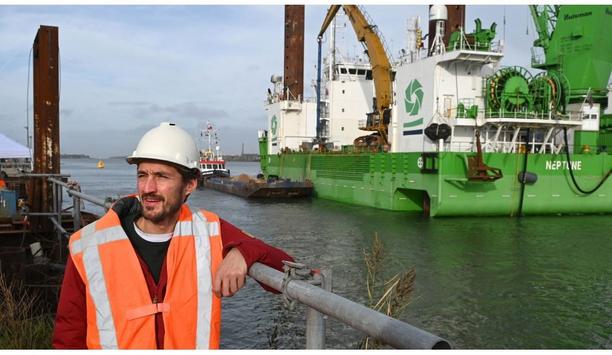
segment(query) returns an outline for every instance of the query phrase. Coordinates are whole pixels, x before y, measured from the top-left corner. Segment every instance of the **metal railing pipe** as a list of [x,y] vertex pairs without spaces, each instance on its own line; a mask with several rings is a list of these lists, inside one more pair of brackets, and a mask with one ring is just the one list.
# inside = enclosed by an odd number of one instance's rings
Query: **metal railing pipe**
[[[34,216],[57,216],[57,213],[55,212],[24,212],[23,215]],[[70,214],[65,213],[62,215],[66,216],[70,216]]]
[[62,224],[62,211],[61,207],[62,203],[62,187],[58,185],[53,185],[54,197],[54,204],[53,209],[56,214],[56,221],[53,221],[57,228],[56,229],[57,233],[57,237],[59,248],[58,247],[59,255],[59,260],[63,260],[63,249],[64,251],[63,242],[64,236],[66,235],[65,230],[61,228]]
[[[324,315],[312,308],[308,308],[306,318],[306,349],[325,349],[325,336],[326,324]],[[320,284],[323,288],[325,285],[323,284],[324,280],[320,272],[313,275],[313,280],[316,284]]]
[[79,198],[77,196],[73,196],[73,230],[76,231],[80,229],[81,227],[81,215],[80,206],[81,202]]
[[92,196],[87,195],[81,192],[75,190],[71,188],[71,186],[64,182],[53,178],[47,178],[51,182],[60,185],[66,188],[68,193],[72,196],[76,196],[82,199],[90,202],[107,209],[111,209],[112,203]]
[[435,335],[406,323],[385,315],[355,302],[349,300],[300,280],[291,280],[285,283],[287,290],[283,290],[284,273],[259,263],[255,263],[249,270],[249,276],[281,292],[286,292],[289,297],[297,300],[323,313],[331,316],[395,348],[402,349],[451,349],[450,344],[445,340]]
[[70,175],[68,174],[62,174],[44,173],[25,173],[18,176],[31,177],[70,177]]
[[53,217],[49,217],[50,221],[54,224],[59,234],[60,232],[63,236],[68,237],[70,236],[70,233],[66,231],[58,221]]

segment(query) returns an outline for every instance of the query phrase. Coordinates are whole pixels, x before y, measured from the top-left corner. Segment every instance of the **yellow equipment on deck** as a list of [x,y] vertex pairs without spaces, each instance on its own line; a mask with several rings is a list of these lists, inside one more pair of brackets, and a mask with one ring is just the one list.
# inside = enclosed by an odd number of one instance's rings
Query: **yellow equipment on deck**
[[368,56],[370,61],[376,96],[375,105],[375,111],[367,114],[366,126],[361,129],[369,131],[376,131],[380,134],[381,144],[388,145],[388,126],[390,121],[392,98],[392,86],[393,76],[391,64],[382,42],[376,30],[376,26],[369,23],[364,14],[357,5],[331,5],[325,18],[318,36],[321,38],[340,8],[342,7],[349,19],[359,41],[365,44]]

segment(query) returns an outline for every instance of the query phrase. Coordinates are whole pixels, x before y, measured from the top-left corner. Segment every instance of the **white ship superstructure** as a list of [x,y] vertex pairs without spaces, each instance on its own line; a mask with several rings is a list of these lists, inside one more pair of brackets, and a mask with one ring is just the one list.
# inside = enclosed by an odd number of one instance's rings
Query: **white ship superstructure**
[[[347,145],[352,145],[356,137],[364,135],[364,131],[360,130],[359,126],[365,119],[365,113],[371,111],[374,97],[374,89],[370,65],[366,56],[353,55],[345,54],[336,47],[334,30],[328,40],[329,50],[323,62],[321,100],[320,126],[321,136],[331,149],[338,150]],[[308,97],[301,100],[283,94],[282,76],[274,75],[270,78],[274,88],[269,91],[265,106],[268,117],[268,148],[270,153],[275,154],[284,149],[296,151],[303,149],[303,143],[311,149],[313,140],[317,137],[316,120],[316,97]],[[313,82],[312,89],[316,91],[316,82]]]
[[[564,116],[549,114],[526,114],[518,103],[513,111],[486,112],[487,79],[493,77],[501,70],[500,62],[503,57],[503,43],[491,40],[483,44],[470,40],[474,36],[463,32],[452,48],[446,48],[438,43],[429,51],[420,45],[422,41],[418,18],[412,18],[408,25],[408,44],[397,61],[393,62],[394,77],[392,115],[388,134],[391,152],[437,152],[441,151],[476,152],[475,129],[479,129],[483,152],[513,152],[521,150],[526,141],[525,128],[532,128],[530,147],[534,153],[558,153],[564,145],[562,133],[563,127],[597,131],[599,127],[599,105],[569,105]],[[344,54],[336,47],[334,24],[328,38],[329,50],[323,62],[320,118],[321,136],[328,150],[341,150],[343,146],[353,145],[355,138],[372,133],[359,129],[364,127],[366,114],[372,111],[375,94],[371,68],[366,56]],[[281,76],[273,76],[274,89],[268,95],[266,106],[268,115],[269,153],[276,154],[285,149],[296,151],[311,149],[316,136],[316,98],[283,98]],[[432,124],[445,125],[450,133],[442,141],[427,137],[424,130]],[[523,81],[526,86],[532,78],[531,73],[517,66],[508,71],[508,80]],[[490,30],[480,28],[481,21],[477,20],[475,33],[490,31],[494,37],[494,27]],[[443,23],[438,11],[431,19]],[[569,144],[573,143],[573,130],[569,130]],[[316,89],[316,82],[311,86]]]

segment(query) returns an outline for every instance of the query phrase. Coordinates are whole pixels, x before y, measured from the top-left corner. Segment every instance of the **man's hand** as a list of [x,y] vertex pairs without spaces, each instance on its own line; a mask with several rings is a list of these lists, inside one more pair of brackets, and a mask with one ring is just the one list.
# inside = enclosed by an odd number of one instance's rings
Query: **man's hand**
[[213,292],[219,297],[229,297],[234,295],[238,290],[244,286],[247,273],[247,268],[245,259],[237,248],[232,248],[227,254],[220,264],[213,281]]

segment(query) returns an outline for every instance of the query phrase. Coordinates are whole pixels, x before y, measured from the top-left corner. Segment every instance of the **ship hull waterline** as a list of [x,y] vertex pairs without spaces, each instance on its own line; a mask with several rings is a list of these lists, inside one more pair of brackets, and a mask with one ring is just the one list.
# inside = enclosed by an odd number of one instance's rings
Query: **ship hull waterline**
[[[261,161],[262,170],[266,176],[276,176],[297,181],[311,180],[314,186],[313,197],[388,210],[420,213],[431,216],[513,216],[518,214],[521,196],[523,196],[522,214],[529,215],[612,213],[612,181],[607,181],[596,191],[588,195],[579,192],[572,182],[569,169],[571,165],[578,184],[582,189],[590,189],[598,184],[612,167],[612,158],[607,154],[573,154],[569,164],[564,153],[556,154],[528,154],[527,172],[537,175],[537,181],[525,185],[525,191],[521,194],[521,183],[518,176],[523,170],[525,154],[483,153],[485,164],[502,169],[503,177],[495,181],[472,181],[467,178],[468,157],[474,156],[474,153],[438,152],[435,161],[423,161],[423,153],[305,153],[262,154]],[[427,167],[433,167],[435,171],[422,172],[423,163]]]

